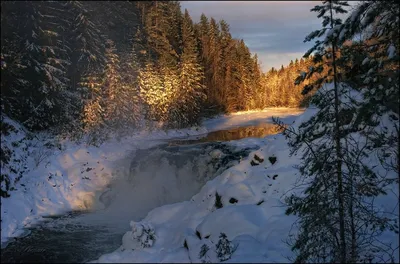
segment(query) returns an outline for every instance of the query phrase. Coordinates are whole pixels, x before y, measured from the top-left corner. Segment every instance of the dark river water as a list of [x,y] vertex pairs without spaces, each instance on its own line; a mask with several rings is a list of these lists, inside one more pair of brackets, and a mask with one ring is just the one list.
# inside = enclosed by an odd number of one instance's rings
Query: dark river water
[[[1,250],[1,263],[80,263],[98,259],[101,255],[116,250],[121,244],[122,236],[129,228],[129,220],[140,221],[151,209],[167,204],[188,200],[209,180],[215,177],[228,168],[238,163],[241,158],[247,156],[252,149],[238,149],[222,142],[251,137],[264,137],[278,132],[275,126],[269,123],[263,125],[244,127],[212,132],[203,137],[192,140],[175,140],[153,148],[136,151],[132,156],[127,158],[125,172],[116,182],[111,183],[108,190],[101,194],[98,202],[103,208],[88,212],[71,212],[61,216],[49,217],[36,226],[29,229],[30,233],[24,237],[17,238],[9,243],[7,247]],[[217,149],[225,154],[217,159],[211,157],[210,152]]]

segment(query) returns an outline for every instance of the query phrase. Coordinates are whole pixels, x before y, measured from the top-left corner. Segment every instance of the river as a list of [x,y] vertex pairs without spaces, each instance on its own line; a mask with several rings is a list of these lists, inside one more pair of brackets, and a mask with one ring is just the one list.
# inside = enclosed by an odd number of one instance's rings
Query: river
[[[216,131],[208,134],[204,137],[186,140],[171,140],[152,148],[135,151],[131,155],[120,161],[120,176],[98,195],[92,211],[71,212],[61,216],[49,217],[36,226],[29,228],[28,235],[14,239],[6,248],[2,249],[1,256],[2,263],[21,263],[25,262],[54,263],[80,263],[99,258],[103,254],[116,250],[121,244],[122,235],[129,229],[129,220],[139,221],[144,218],[148,212],[157,207],[167,204],[188,200],[201,189],[207,181],[214,178],[228,168],[238,163],[241,158],[246,156],[257,147],[238,148],[226,142],[251,137],[261,138],[279,132],[271,122]],[[209,154],[214,153],[224,153],[220,158]]]

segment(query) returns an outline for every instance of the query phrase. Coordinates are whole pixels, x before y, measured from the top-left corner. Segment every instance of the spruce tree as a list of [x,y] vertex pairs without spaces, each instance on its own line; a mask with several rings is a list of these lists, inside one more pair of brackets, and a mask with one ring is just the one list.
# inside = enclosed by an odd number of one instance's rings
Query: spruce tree
[[183,45],[183,51],[180,60],[180,86],[177,92],[175,103],[171,110],[176,111],[177,116],[173,120],[179,123],[179,126],[184,127],[198,123],[199,115],[201,106],[205,99],[204,89],[202,85],[203,78],[203,69],[199,62],[199,56],[196,45],[196,39],[194,33],[194,27],[190,16],[187,10],[185,10],[182,28],[182,35],[184,40]]
[[[334,13],[345,13],[346,1],[324,1],[322,6],[316,6],[311,10],[318,12],[323,19],[323,29],[312,32],[305,40],[309,41],[317,37],[323,37],[305,54],[306,58],[314,51],[313,60],[315,67],[311,67],[310,71],[299,76],[297,82],[309,79],[316,73],[326,73],[315,81],[306,85],[302,93],[306,94],[314,89],[318,90],[310,102],[319,109],[313,117],[299,125],[297,129],[290,127],[283,132],[288,138],[293,153],[302,152],[302,162],[299,169],[306,187],[302,195],[294,194],[287,198],[288,207],[287,214],[299,215],[299,232],[291,248],[297,253],[296,262],[333,262],[350,263],[371,260],[377,261],[388,253],[376,244],[378,237],[386,230],[396,230],[396,223],[381,208],[374,205],[373,201],[377,196],[385,195],[388,188],[373,169],[380,164],[372,164],[371,139],[364,123],[358,114],[363,107],[360,101],[360,92],[350,86],[340,73],[344,64],[343,58],[337,59],[340,42],[340,31],[343,26],[341,20],[334,17]],[[323,62],[328,62],[328,71],[324,71]]]
[[68,26],[65,20],[59,18],[63,16],[63,3],[55,1],[46,3],[40,2],[10,2],[2,4],[2,38],[2,60],[6,65],[2,70],[2,110],[8,115],[24,124],[27,128],[39,130],[61,125],[73,119],[72,115],[74,99],[74,95],[68,91],[70,82],[66,69],[70,63],[68,54],[69,46],[65,38],[65,30]]
[[138,84],[138,79],[140,67],[139,61],[136,50],[134,45],[132,44],[131,50],[127,52],[127,55],[121,57],[121,88],[123,92],[120,96],[121,103],[123,110],[122,109],[124,124],[128,127],[134,127],[139,128],[139,123],[142,118],[143,112],[142,103],[140,99]]
[[[298,135],[289,139],[294,152],[299,150],[306,142],[309,147],[303,154],[300,169],[301,174],[306,177],[311,177],[309,185],[304,192],[306,197],[301,197],[293,195],[287,199],[289,208],[286,213],[300,215],[300,232],[292,248],[298,252],[295,262],[314,261],[319,262],[330,261],[346,263],[347,259],[347,250],[345,232],[345,213],[342,162],[343,157],[340,139],[339,110],[339,90],[341,86],[336,78],[337,74],[335,53],[337,48],[334,35],[334,28],[341,24],[341,20],[333,18],[333,13],[346,13],[342,6],[347,6],[346,2],[323,1],[323,5],[314,7],[311,11],[318,12],[318,18],[323,17],[323,29],[314,31],[306,37],[305,41],[310,41],[317,37],[322,37],[330,30],[328,35],[323,41],[319,41],[306,53],[305,57],[316,51],[315,62],[321,62],[323,56],[328,55],[331,59],[333,80],[328,80],[328,76],[324,76],[316,82],[305,87],[304,92],[307,93],[314,85],[319,86],[328,81],[334,82],[329,90],[321,88],[313,98],[311,102],[319,108],[319,112],[308,121],[300,125]],[[323,69],[321,64],[315,70],[311,69],[307,77]],[[333,124],[320,129],[321,123],[329,123]],[[326,51],[331,45],[331,52]]]
[[399,64],[400,34],[398,29],[400,25],[399,19],[400,7],[396,1],[388,1],[384,2],[374,1],[367,1],[359,4],[353,12],[353,15],[347,19],[341,29],[340,35],[342,43],[361,34],[364,36],[361,41],[352,43],[348,48],[348,60],[352,61],[347,71],[355,73],[351,81],[361,87],[363,87],[363,107],[359,114],[359,118],[364,120],[366,124],[370,123],[374,124],[380,119],[388,119],[389,123],[394,129],[389,130],[387,125],[384,126],[382,131],[373,131],[374,136],[375,147],[388,170],[394,170],[398,175],[400,166],[399,151],[399,126],[398,122],[399,118],[400,91],[399,84]]

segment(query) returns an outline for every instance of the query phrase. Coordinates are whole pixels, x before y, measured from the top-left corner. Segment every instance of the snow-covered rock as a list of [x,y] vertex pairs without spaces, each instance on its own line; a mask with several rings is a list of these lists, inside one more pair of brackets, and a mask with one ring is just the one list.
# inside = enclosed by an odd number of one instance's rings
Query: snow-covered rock
[[217,149],[214,150],[210,152],[210,156],[214,159],[218,159],[222,157],[224,154],[221,150]]
[[137,222],[131,221],[130,224],[132,230],[124,234],[122,241],[123,241],[122,248],[125,249],[132,249],[132,250],[140,248],[147,248],[152,247],[156,240],[156,237],[154,228],[150,223],[144,222]]

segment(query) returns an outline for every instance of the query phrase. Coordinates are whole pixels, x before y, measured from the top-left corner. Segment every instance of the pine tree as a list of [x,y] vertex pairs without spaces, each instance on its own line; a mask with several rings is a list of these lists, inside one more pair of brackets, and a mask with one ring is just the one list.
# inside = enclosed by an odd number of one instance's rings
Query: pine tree
[[[367,1],[359,4],[341,28],[339,40],[347,48],[342,60],[347,60],[349,68],[345,70],[353,74],[347,77],[357,87],[363,98],[359,104],[359,108],[355,111],[358,122],[358,130],[362,130],[369,140],[364,147],[370,151],[369,155],[379,157],[380,165],[384,168],[385,174],[377,174],[373,180],[369,179],[369,185],[378,186],[387,192],[397,183],[398,187],[400,162],[399,155],[399,106],[400,102],[399,95],[399,57],[398,53],[399,47],[399,21],[400,7],[397,2],[389,1],[385,3],[374,1]],[[380,230],[369,230],[368,234],[374,239],[368,239],[369,247],[359,254],[365,259],[376,258],[393,261],[393,256],[384,251],[390,251],[390,245],[384,244],[378,245],[379,241],[375,238],[384,230],[388,229],[398,234],[398,227],[396,222],[398,214],[378,218]],[[348,43],[347,39],[351,39],[358,34],[363,35],[361,41]],[[370,187],[366,188],[366,185],[355,182],[359,189],[370,191]],[[379,225],[375,222],[373,226]]]
[[208,47],[208,60],[210,64],[209,73],[208,77],[210,78],[210,86],[206,88],[208,88],[209,92],[206,97],[216,98],[214,99],[218,104],[222,104],[222,100],[220,96],[218,91],[219,81],[219,74],[218,76],[220,66],[221,58],[221,52],[219,40],[219,26],[214,18],[211,17],[208,30],[208,43],[206,44]]
[[293,153],[302,152],[302,162],[299,169],[307,185],[302,196],[294,194],[287,199],[288,207],[287,214],[295,214],[299,216],[299,232],[291,248],[297,253],[296,262],[339,262],[344,263],[364,261],[367,254],[379,257],[386,254],[382,249],[378,250],[374,243],[376,239],[384,230],[397,228],[391,219],[372,204],[374,197],[386,194],[385,185],[380,181],[372,166],[371,161],[366,158],[372,156],[368,131],[358,115],[362,105],[358,100],[360,93],[349,86],[339,73],[344,64],[342,60],[337,60],[337,52],[340,44],[339,37],[342,24],[340,19],[334,18],[333,13],[345,13],[346,2],[338,1],[325,1],[324,5],[315,7],[311,10],[319,12],[318,16],[323,18],[323,29],[315,31],[305,38],[307,42],[317,37],[324,37],[321,41],[317,40],[315,46],[306,53],[306,57],[316,50],[313,61],[318,66],[310,68],[309,72],[298,77],[297,81],[312,77],[316,73],[325,73],[322,63],[325,59],[330,67],[327,72],[315,81],[306,85],[303,92],[307,93],[314,89],[318,89],[317,93],[311,98],[311,103],[318,108],[318,112],[307,121],[301,124],[298,129],[290,128],[285,130],[285,134],[288,138]]
[[[305,191],[306,197],[299,197],[292,195],[288,200],[288,214],[298,214],[300,218],[300,232],[292,249],[299,252],[295,262],[311,261],[326,261],[327,256],[330,261],[339,261],[346,264],[347,258],[347,250],[345,234],[345,218],[342,158],[342,147],[340,141],[339,108],[339,85],[336,79],[337,73],[335,57],[336,44],[334,35],[334,28],[341,23],[340,19],[334,19],[333,12],[340,13],[346,13],[342,6],[347,6],[347,2],[340,2],[324,1],[322,6],[315,6],[311,11],[319,12],[318,17],[323,17],[323,29],[314,31],[306,37],[306,42],[315,38],[324,36],[329,29],[330,31],[324,41],[319,41],[306,53],[305,58],[316,50],[315,63],[322,61],[322,57],[328,54],[332,57],[333,79],[333,89],[325,89],[321,88],[311,101],[320,109],[316,116],[299,126],[299,132],[291,142],[292,147],[296,152],[306,142],[311,142],[309,147],[303,154],[303,162],[299,169],[303,176],[312,176],[312,179]],[[327,81],[326,75],[315,83],[305,87],[304,92],[307,93],[313,85],[318,86]],[[320,122],[331,122],[335,123],[327,129],[319,130]],[[326,52],[326,47],[331,45],[332,49],[330,54]],[[315,71],[321,71],[322,67],[320,64]],[[316,72],[312,70],[308,76]],[[316,141],[321,143],[310,145]],[[332,200],[337,207],[333,207]],[[320,139],[325,139],[322,143]],[[311,240],[311,236],[316,237]]]
[[[62,3],[53,1],[45,4],[41,2],[8,2],[1,5],[5,10],[2,26],[5,31],[2,35],[2,59],[7,66],[2,69],[2,86],[2,107],[6,114],[22,123],[30,129],[43,129],[60,125],[73,119],[72,115],[74,95],[68,91],[69,81],[66,70],[70,63],[67,51],[69,49],[67,41],[63,38],[67,25],[65,21],[59,18],[64,16]],[[27,21],[19,24],[18,21]]]
[[121,77],[121,73],[119,56],[116,53],[115,43],[111,40],[109,38],[106,42],[106,52],[105,50],[106,63],[103,75],[102,88],[102,100],[104,105],[105,113],[104,119],[105,119],[107,125],[113,127],[115,126],[120,127],[121,125],[120,123],[123,119],[124,113],[121,112],[122,108],[121,96],[124,94]]
[[196,39],[194,33],[194,28],[193,23],[187,10],[185,10],[182,28],[182,35],[184,40],[183,45],[183,52],[181,56],[180,69],[180,87],[177,92],[175,103],[172,109],[178,115],[174,118],[174,122],[178,122],[181,127],[185,127],[197,123],[199,118],[200,108],[205,99],[204,89],[202,85],[203,78],[203,70],[199,62],[199,56],[196,47]]
[[104,55],[105,49],[105,40],[100,31],[100,27],[92,18],[91,13],[94,12],[86,7],[85,3],[77,1],[70,1],[65,3],[68,13],[70,34],[66,36],[70,42],[71,50],[70,49],[71,64],[69,68],[69,74],[72,80],[71,84],[73,90],[79,90],[83,97],[88,91],[84,89],[86,88],[79,85],[83,78],[102,72],[106,59]]
[[[206,92],[208,100],[209,101],[215,99],[210,97],[210,93],[209,88],[210,88],[212,75],[211,70],[211,63],[209,53],[210,48],[209,43],[209,34],[208,36],[209,28],[209,22],[207,17],[203,14],[202,14],[200,18],[200,21],[198,25],[198,30],[200,46],[201,47],[200,54],[202,65],[204,69],[204,73],[205,77],[203,83],[203,84],[206,88]],[[214,104],[214,102],[211,103]]]
[[174,70],[172,70],[167,67],[158,67],[149,61],[145,68],[140,70],[138,84],[139,82],[140,98],[146,105],[147,110],[146,113],[146,119],[153,121],[160,121],[167,123],[170,118],[169,113],[171,109],[170,107],[179,85],[179,78]]
[[244,43],[243,38],[238,42],[237,51],[237,64],[238,88],[239,92],[238,96],[241,98],[240,103],[237,110],[248,110],[246,103],[250,101],[252,96],[253,96],[252,91],[250,76],[249,70],[252,68],[251,63],[251,59],[249,50]]
[[341,29],[340,36],[343,37],[339,40],[343,42],[359,34],[364,36],[362,40],[347,46],[348,53],[346,59],[353,61],[346,71],[354,73],[352,80],[358,87],[363,87],[364,104],[360,117],[367,123],[375,123],[373,120],[387,116],[394,130],[390,131],[384,128],[381,133],[374,131],[374,140],[379,147],[385,146],[391,146],[388,148],[382,148],[379,154],[383,161],[388,159],[383,157],[385,153],[391,156],[389,164],[386,164],[388,169],[399,173],[400,162],[399,155],[399,124],[398,126],[400,97],[399,92],[399,52],[400,47],[399,40],[399,30],[398,32],[400,8],[397,2],[393,1],[384,2],[369,1],[360,4],[353,12],[353,15],[347,19]]
[[221,30],[220,36],[221,50],[221,59],[222,59],[219,73],[221,79],[219,87],[220,91],[220,95],[223,100],[225,105],[230,103],[226,102],[229,100],[228,94],[232,83],[232,66],[234,51],[233,46],[234,48],[234,43],[231,35],[229,31],[229,26],[226,21],[222,20],[219,22]]
[[231,241],[229,241],[225,233],[221,233],[219,237],[219,240],[216,246],[216,250],[218,259],[222,262],[223,261],[229,260],[236,249],[234,247]]
[[121,73],[121,88],[123,92],[120,96],[121,103],[123,110],[123,118],[125,126],[132,128],[132,127],[139,128],[139,123],[143,116],[143,110],[142,103],[140,99],[138,84],[139,68],[140,70],[139,60],[134,46],[133,44],[131,49],[126,55],[121,58],[122,62],[122,66],[120,67]]
[[[147,37],[147,43],[151,57],[156,59],[158,64],[162,67],[168,67],[176,69],[179,55],[172,45],[171,46],[170,38],[179,38],[179,35],[171,36],[167,36],[165,32],[177,31],[171,28],[179,25],[171,24],[172,20],[180,19],[176,17],[177,13],[171,11],[176,9],[177,2],[154,1],[148,8],[148,10],[145,14],[144,19],[145,23],[144,27]],[[175,42],[179,43],[179,39]]]

